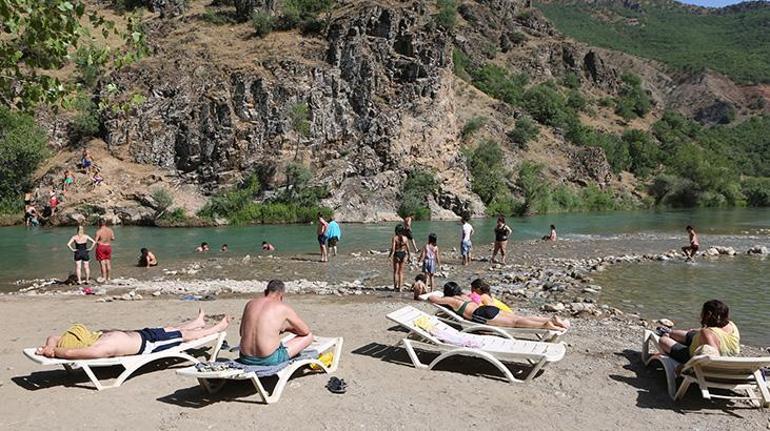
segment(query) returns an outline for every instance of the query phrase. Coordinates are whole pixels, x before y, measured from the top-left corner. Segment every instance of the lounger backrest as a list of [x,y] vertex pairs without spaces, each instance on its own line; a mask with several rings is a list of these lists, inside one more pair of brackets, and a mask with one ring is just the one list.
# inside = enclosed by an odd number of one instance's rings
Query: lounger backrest
[[770,357],[725,357],[695,356],[685,365],[685,369],[698,369],[704,378],[710,379],[729,380],[743,380],[750,379],[756,371],[763,368],[770,367]]
[[436,328],[442,331],[459,332],[454,328],[440,321],[436,318],[426,313],[411,306],[406,306],[387,315],[388,319],[406,328],[424,338],[436,344],[443,344],[443,343],[424,329],[416,326],[415,321],[422,317],[429,319]]

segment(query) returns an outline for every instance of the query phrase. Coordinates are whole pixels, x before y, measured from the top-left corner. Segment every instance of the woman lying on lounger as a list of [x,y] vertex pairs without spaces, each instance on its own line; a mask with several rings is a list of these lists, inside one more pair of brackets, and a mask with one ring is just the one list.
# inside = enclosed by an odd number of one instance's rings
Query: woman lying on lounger
[[454,282],[449,282],[444,285],[444,297],[432,296],[428,298],[430,302],[439,304],[450,309],[457,314],[462,316],[467,320],[482,324],[487,324],[493,326],[519,328],[540,328],[563,331],[570,327],[570,323],[566,320],[560,319],[557,315],[550,318],[520,316],[491,305],[478,305],[463,294],[461,288]]
[[729,306],[718,300],[711,300],[704,303],[702,309],[700,317],[702,327],[698,329],[682,330],[672,330],[666,327],[659,327],[656,331],[661,337],[659,341],[662,350],[672,358],[682,363],[686,363],[695,353],[698,348],[704,345],[709,345],[718,351],[721,355],[730,356],[737,356],[740,352],[740,336],[737,326],[729,320]]
[[76,324],[71,327],[60,336],[48,336],[45,345],[38,348],[36,353],[40,355],[65,359],[92,359],[154,353],[175,347],[183,343],[205,337],[225,330],[229,323],[229,318],[225,317],[215,325],[210,327],[205,327],[204,314],[200,309],[198,317],[187,323],[177,326],[161,328],[146,328],[141,330],[131,331],[112,330],[106,331],[91,331],[82,324]]

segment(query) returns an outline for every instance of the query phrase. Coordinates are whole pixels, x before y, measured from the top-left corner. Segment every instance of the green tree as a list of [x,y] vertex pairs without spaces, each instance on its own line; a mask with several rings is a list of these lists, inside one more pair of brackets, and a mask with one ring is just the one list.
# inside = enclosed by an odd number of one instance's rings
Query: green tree
[[297,160],[300,144],[302,139],[310,136],[310,117],[308,105],[304,102],[299,102],[294,104],[290,108],[289,113],[290,125],[297,135],[294,160]]
[[47,137],[45,131],[35,124],[34,120],[30,115],[18,112],[13,112],[4,107],[0,107],[0,199],[3,207],[17,207],[14,202],[21,202],[20,195],[31,187],[31,176],[48,154],[47,143]]
[[485,204],[489,204],[498,196],[507,194],[506,176],[507,176],[503,163],[504,157],[501,147],[497,142],[489,140],[484,140],[473,150],[468,159],[468,164],[471,175],[471,185],[472,189],[481,199]]
[[621,138],[628,148],[630,159],[630,171],[642,178],[649,176],[658,165],[661,157],[659,148],[650,134],[644,131],[636,129],[625,130]]
[[428,204],[428,200],[436,191],[437,183],[433,175],[430,171],[422,169],[414,169],[408,173],[401,190],[401,203],[398,209],[398,214],[403,217],[411,215],[418,220],[425,220],[430,219],[431,212]]
[[538,137],[539,133],[539,127],[529,116],[522,116],[516,120],[515,127],[507,133],[508,138],[515,143],[521,148],[525,149],[528,143]]
[[565,125],[569,116],[567,112],[566,102],[564,98],[553,86],[546,84],[539,84],[527,90],[523,96],[523,105],[532,116],[535,119],[540,123],[555,127],[561,127]]
[[4,106],[12,106],[22,109],[32,109],[37,103],[58,101],[63,91],[62,83],[49,73],[60,68],[66,63],[70,50],[77,45],[82,29],[80,20],[85,14],[85,3],[80,0],[1,0],[0,5],[0,29],[2,33],[0,40],[0,97]]

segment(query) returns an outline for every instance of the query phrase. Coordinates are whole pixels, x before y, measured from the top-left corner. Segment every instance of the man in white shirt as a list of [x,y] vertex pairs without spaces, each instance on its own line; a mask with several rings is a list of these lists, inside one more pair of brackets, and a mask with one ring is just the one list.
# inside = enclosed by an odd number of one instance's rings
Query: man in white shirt
[[461,221],[462,225],[461,248],[462,264],[467,265],[471,260],[471,252],[472,246],[471,237],[474,231],[473,228],[469,222],[467,217],[463,217]]

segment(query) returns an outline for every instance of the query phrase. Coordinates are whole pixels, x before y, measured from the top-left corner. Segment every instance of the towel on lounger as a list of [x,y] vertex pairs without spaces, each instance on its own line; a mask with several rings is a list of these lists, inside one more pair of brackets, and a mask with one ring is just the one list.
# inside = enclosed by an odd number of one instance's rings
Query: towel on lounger
[[307,359],[315,359],[319,357],[319,352],[315,350],[303,350],[300,354],[288,361],[276,365],[268,366],[253,366],[243,364],[234,360],[229,360],[213,362],[202,362],[195,365],[196,369],[201,372],[214,371],[237,370],[241,370],[245,373],[253,372],[259,377],[264,377],[274,375],[281,371],[295,361]]

